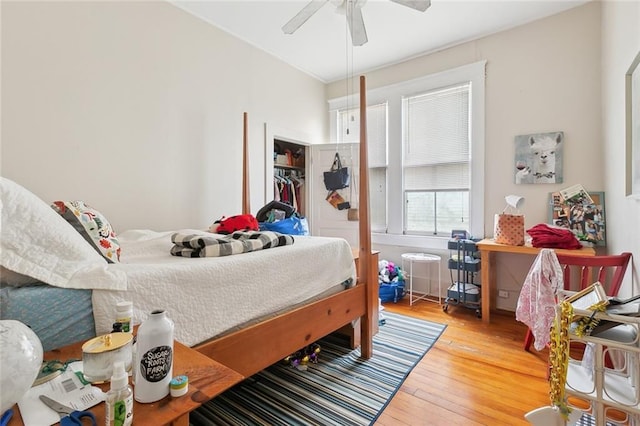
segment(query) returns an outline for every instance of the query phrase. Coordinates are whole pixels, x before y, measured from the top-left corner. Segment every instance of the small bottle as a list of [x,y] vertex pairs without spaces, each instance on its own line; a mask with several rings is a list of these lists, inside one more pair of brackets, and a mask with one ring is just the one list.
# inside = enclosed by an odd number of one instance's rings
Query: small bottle
[[131,387],[128,383],[128,375],[125,370],[123,361],[119,361],[114,363],[110,389],[106,395],[106,400],[105,426],[130,426],[133,422],[133,391]]
[[131,333],[133,332],[132,320],[133,312],[132,302],[128,301],[124,301],[122,302],[118,302],[116,306],[116,317],[115,322],[120,323],[122,326],[121,331]]

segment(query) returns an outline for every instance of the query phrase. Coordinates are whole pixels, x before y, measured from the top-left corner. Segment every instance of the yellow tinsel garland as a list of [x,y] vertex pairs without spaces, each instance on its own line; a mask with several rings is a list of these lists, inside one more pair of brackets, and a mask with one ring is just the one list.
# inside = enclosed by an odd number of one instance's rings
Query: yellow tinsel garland
[[590,306],[587,310],[593,311],[592,315],[588,319],[587,317],[583,317],[578,320],[577,325],[574,332],[578,337],[588,336],[591,332],[598,324],[600,320],[594,317],[597,311],[604,312],[609,301],[602,301],[597,303]]
[[549,394],[552,405],[557,407],[566,421],[571,410],[568,406],[565,391],[565,387],[568,367],[569,355],[569,325],[572,321],[573,315],[573,306],[568,302],[560,302],[560,312],[556,316],[550,332],[550,345],[549,354],[550,374],[549,378],[550,386],[550,392]]
[[[573,306],[567,300],[559,303],[560,308],[559,312],[556,316],[550,332],[550,343],[549,354],[550,374],[549,378],[550,384],[550,397],[552,405],[556,406],[565,420],[568,420],[568,415],[572,410],[568,405],[565,390],[570,352],[569,326],[573,321]],[[583,317],[578,320],[574,333],[581,337],[590,334],[594,327],[598,324],[599,320],[593,316],[598,311],[604,311],[608,302],[604,301],[591,305],[588,309],[594,313],[589,317]]]

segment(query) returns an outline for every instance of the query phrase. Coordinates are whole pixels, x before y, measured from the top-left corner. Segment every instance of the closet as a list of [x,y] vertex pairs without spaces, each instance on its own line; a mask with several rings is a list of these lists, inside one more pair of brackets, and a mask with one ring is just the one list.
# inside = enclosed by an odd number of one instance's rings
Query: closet
[[273,199],[292,205],[298,212],[301,216],[305,216],[307,211],[306,200],[305,172],[306,164],[306,153],[305,146],[274,138],[273,145]]
[[[345,200],[350,202],[352,209],[337,210],[326,200],[328,193],[323,181],[323,173],[331,168],[336,152],[339,152],[343,165],[350,168],[352,182],[358,181],[358,157],[359,145],[355,143],[323,143],[313,135],[305,134],[265,123],[264,128],[265,143],[264,170],[264,205],[274,199],[283,201],[284,195],[281,190],[288,181],[296,181],[294,193],[298,213],[307,219],[311,235],[344,238],[354,247],[358,247],[358,220],[349,220],[349,212],[358,207],[357,184],[338,191]],[[288,195],[292,193],[290,184]]]

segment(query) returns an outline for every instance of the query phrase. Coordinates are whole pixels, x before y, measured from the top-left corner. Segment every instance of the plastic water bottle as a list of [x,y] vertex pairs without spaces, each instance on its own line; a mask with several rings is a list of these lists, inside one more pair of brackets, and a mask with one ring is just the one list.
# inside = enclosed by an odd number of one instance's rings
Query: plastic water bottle
[[135,400],[141,403],[150,403],[160,400],[169,394],[173,370],[173,341],[174,323],[168,317],[164,310],[154,310],[146,320],[139,326],[137,336],[135,362],[135,379],[134,396]]

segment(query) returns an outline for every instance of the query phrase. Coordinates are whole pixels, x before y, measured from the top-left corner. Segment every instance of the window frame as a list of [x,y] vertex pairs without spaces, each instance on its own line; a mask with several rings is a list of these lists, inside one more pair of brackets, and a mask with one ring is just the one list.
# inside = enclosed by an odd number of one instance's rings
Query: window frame
[[[402,101],[404,97],[415,95],[439,88],[471,81],[470,109],[471,113],[470,129],[471,135],[470,159],[471,165],[469,203],[470,215],[469,219],[471,236],[484,237],[484,166],[485,148],[485,76],[486,60],[474,63],[386,86],[367,90],[367,105],[375,105],[386,101],[388,118],[387,132],[388,136],[387,147],[388,151],[387,178],[387,219],[388,225],[386,233],[372,232],[372,242],[376,244],[410,246],[417,246],[436,249],[446,249],[449,237],[426,235],[404,234],[404,208],[403,157],[403,142]],[[333,140],[338,140],[338,114],[340,110],[357,104],[354,95],[329,100],[330,124],[330,135]],[[400,188],[399,192],[390,188]]]

